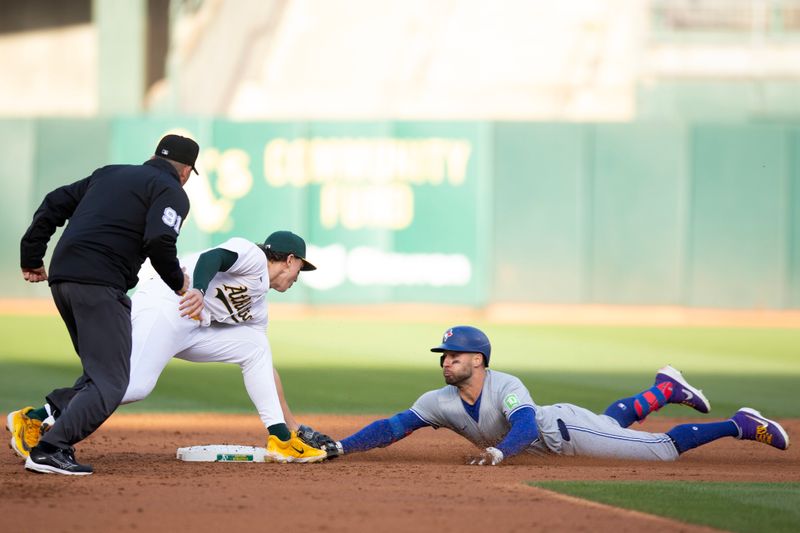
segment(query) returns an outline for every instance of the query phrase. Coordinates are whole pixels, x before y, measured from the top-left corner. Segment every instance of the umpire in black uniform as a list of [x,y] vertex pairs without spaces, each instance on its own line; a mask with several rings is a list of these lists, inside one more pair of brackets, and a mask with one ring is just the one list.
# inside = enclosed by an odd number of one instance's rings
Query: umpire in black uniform
[[[48,280],[54,300],[83,366],[83,373],[73,386],[52,391],[46,398],[48,411],[52,410],[55,422],[30,451],[24,467],[35,472],[81,475],[92,473],[92,467],[76,462],[72,446],[94,432],[118,407],[129,383],[131,344],[131,301],[125,293],[136,285],[139,268],[147,256],[164,282],[179,294],[187,290],[188,278],[182,270],[176,255],[176,239],[189,210],[189,200],[183,188],[194,168],[199,149],[194,140],[176,135],[167,135],[159,142],[154,156],[142,165],[111,165],[100,168],[87,178],[59,188],[46,195],[21,241],[21,266],[24,279],[31,282]],[[68,224],[54,251],[48,277],[43,261],[49,238],[68,220]]]

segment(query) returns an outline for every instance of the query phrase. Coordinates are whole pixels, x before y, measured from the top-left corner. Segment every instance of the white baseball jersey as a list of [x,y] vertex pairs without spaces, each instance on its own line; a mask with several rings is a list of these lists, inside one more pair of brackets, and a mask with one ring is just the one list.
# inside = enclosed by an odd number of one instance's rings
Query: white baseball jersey
[[[258,246],[244,239],[233,238],[216,247],[238,253],[238,258],[227,272],[218,272],[209,284],[204,300],[204,318],[203,322],[180,316],[178,308],[181,297],[172,292],[157,276],[143,282],[132,298],[132,346],[129,384],[122,402],[129,403],[145,399],[153,389],[166,365],[173,357],[194,362],[234,363],[241,367],[246,389],[265,427],[285,422],[274,379],[271,350],[265,331],[268,320],[266,296],[269,286],[266,255]],[[189,274],[193,273],[199,253],[183,258],[181,262]],[[242,325],[253,327],[232,327]]]
[[[210,282],[205,294],[204,303],[211,322],[231,324],[243,324],[263,328],[267,326],[268,316],[266,294],[269,288],[269,280],[266,255],[257,245],[243,238],[234,237],[215,247],[235,252],[239,256],[234,264],[225,272],[218,272]],[[182,264],[191,276],[201,252],[189,256],[182,260]]]

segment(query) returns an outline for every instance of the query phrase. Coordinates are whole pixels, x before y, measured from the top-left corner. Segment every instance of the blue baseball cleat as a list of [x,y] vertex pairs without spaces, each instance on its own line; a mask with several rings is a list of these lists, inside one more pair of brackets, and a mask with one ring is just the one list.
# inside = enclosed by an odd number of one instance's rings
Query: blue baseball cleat
[[689,384],[678,370],[668,364],[656,373],[655,385],[666,384],[666,386],[672,385],[672,394],[667,403],[678,403],[689,406],[701,413],[708,413],[711,407],[710,403],[701,390],[696,388]]

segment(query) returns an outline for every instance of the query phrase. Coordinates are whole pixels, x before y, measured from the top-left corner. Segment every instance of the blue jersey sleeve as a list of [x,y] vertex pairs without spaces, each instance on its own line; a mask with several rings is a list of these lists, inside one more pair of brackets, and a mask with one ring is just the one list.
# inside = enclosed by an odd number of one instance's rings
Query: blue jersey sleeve
[[535,409],[531,406],[525,406],[513,412],[510,416],[511,428],[504,438],[496,447],[501,450],[506,458],[517,454],[530,445],[538,436],[538,430],[535,420]]
[[357,432],[341,441],[342,448],[345,454],[349,453],[366,451],[373,448],[387,446],[403,438],[416,430],[429,425],[411,410],[406,410],[387,419],[383,419],[373,422]]

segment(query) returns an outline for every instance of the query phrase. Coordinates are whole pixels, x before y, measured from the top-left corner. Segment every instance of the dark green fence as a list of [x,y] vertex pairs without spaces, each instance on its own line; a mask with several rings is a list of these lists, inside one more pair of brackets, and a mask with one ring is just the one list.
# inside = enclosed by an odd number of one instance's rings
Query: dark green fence
[[201,142],[200,174],[187,185],[193,208],[179,240],[183,253],[214,245],[234,235],[257,241],[279,227],[301,232],[313,246],[309,254],[321,268],[300,288],[281,296],[281,300],[319,303],[432,302],[480,305],[497,301],[560,303],[646,304],[738,308],[800,308],[800,128],[792,124],[693,124],[679,123],[575,124],[464,122],[318,122],[244,123],[218,120],[158,117],[99,120],[0,120],[0,176],[4,184],[1,239],[7,250],[0,262],[4,284],[0,297],[46,296],[46,288],[26,286],[18,274],[18,241],[43,195],[53,187],[81,178],[100,165],[112,162],[140,162],[148,157],[159,137],[169,130],[183,131]]

